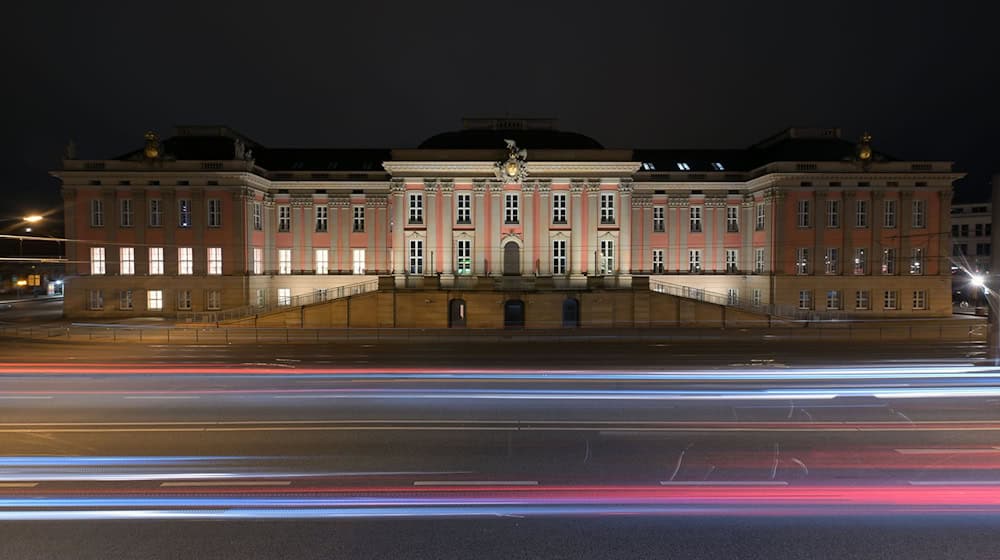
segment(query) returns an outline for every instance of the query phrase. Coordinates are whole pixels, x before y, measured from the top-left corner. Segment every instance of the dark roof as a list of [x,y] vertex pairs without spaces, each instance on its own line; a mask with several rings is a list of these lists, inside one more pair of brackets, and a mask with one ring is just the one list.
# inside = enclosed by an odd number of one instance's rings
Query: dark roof
[[594,139],[578,133],[554,130],[506,130],[484,129],[468,129],[438,134],[429,138],[419,145],[418,149],[503,149],[505,139],[514,139],[518,147],[531,150],[544,149],[603,149],[602,145]]

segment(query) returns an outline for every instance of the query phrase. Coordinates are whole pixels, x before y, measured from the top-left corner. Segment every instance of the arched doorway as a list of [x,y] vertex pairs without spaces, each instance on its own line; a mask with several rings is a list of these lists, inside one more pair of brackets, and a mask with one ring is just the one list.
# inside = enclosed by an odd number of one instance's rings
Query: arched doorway
[[525,324],[525,308],[523,300],[509,300],[504,303],[504,328],[523,328]]
[[562,309],[562,326],[572,328],[579,327],[580,325],[579,300],[573,298],[568,298],[563,302]]
[[455,298],[449,301],[449,328],[462,328],[466,327],[467,321],[467,313],[466,302],[462,299]]
[[520,246],[514,241],[509,241],[504,245],[503,258],[503,274],[506,276],[511,275],[516,276],[521,274],[520,267]]

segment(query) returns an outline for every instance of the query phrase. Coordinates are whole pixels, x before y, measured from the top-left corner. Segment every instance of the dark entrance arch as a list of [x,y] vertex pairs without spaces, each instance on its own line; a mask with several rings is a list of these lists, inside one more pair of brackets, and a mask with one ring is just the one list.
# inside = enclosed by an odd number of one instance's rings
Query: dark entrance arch
[[516,299],[514,300],[507,300],[504,304],[504,328],[523,328],[525,324],[525,306],[522,300]]
[[449,303],[449,319],[448,324],[450,328],[462,328],[466,327],[467,321],[467,309],[465,299],[452,299]]
[[580,325],[579,301],[574,298],[568,298],[563,302],[562,309],[562,327],[579,327]]
[[509,241],[504,245],[503,268],[503,275],[520,275],[520,247],[515,241]]

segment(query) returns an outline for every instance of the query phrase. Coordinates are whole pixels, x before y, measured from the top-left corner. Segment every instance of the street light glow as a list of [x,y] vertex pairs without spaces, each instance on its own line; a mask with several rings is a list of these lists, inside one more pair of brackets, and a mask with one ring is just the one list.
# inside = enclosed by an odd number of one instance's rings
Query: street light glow
[[36,215],[30,215],[23,218],[24,221],[30,223],[35,223],[40,221],[43,220],[43,216],[35,214]]
[[979,274],[973,274],[970,279],[971,283],[974,287],[980,288],[984,287],[985,283],[985,279],[983,275]]

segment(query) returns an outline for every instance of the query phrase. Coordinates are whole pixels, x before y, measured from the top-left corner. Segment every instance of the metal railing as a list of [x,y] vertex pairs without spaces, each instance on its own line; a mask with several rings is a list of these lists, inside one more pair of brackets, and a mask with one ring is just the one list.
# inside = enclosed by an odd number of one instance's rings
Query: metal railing
[[769,315],[776,318],[797,321],[845,320],[852,317],[845,312],[837,310],[818,311],[798,308],[790,305],[766,304],[757,304],[742,296],[733,298],[728,295],[708,291],[704,289],[689,286],[670,283],[651,279],[649,283],[651,291],[704,302],[751,312]]
[[178,312],[178,322],[187,323],[219,323],[251,317],[282,310],[335,300],[378,290],[378,279],[374,278],[334,287],[317,290],[304,294],[292,296],[286,300],[268,302],[263,305],[247,305],[225,310],[196,312]]

